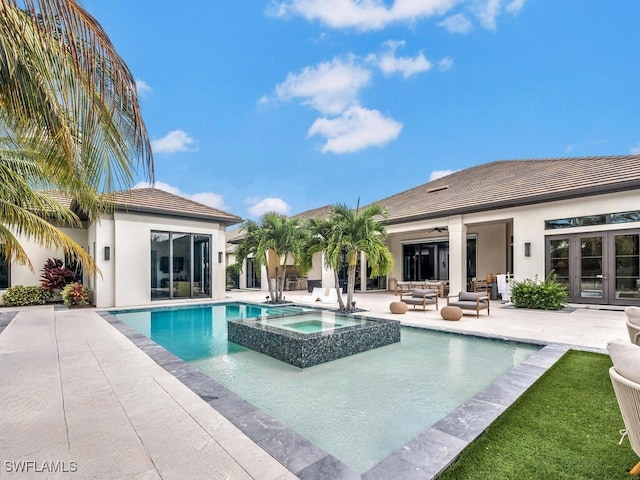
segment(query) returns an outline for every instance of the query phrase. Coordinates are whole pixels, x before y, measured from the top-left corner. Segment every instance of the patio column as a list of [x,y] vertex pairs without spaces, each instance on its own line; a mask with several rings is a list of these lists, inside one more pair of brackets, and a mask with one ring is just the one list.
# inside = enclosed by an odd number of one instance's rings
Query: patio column
[[449,235],[449,288],[450,294],[456,294],[461,291],[466,291],[467,287],[467,266],[466,262],[467,254],[467,227],[462,221],[462,216],[450,217],[448,229]]

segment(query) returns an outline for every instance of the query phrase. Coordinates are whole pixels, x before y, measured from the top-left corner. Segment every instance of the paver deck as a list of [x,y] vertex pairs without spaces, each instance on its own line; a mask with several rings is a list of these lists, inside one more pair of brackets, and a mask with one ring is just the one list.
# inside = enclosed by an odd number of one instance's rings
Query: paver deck
[[[21,308],[0,310],[0,478],[188,478],[285,480],[297,477],[205,401],[143,352],[92,309],[56,310],[51,306]],[[622,311],[579,308],[566,313],[514,310],[498,303],[493,304],[490,316],[465,315],[460,322],[448,322],[441,319],[437,311],[410,311],[403,315],[391,315],[387,305],[397,298],[388,293],[356,293],[357,306],[369,310],[369,315],[400,320],[406,325],[479,335],[556,344],[601,351],[612,338],[626,338],[625,317]],[[460,430],[466,416],[473,415],[474,404],[470,402],[389,458],[364,478],[379,478],[404,472],[418,472],[415,478],[425,478],[431,456],[447,442],[459,451],[470,433]],[[493,390],[484,393],[473,401],[496,405],[518,394],[509,390],[513,383],[521,383],[524,374],[531,383],[539,366],[523,365],[522,369],[496,383]],[[264,301],[265,292],[234,292],[228,296],[233,300]],[[545,364],[560,355],[563,348],[555,347],[540,357]],[[287,292],[287,300],[299,301],[305,292]],[[323,471],[306,471],[307,478],[322,478]],[[320,464],[314,468],[336,470]]]

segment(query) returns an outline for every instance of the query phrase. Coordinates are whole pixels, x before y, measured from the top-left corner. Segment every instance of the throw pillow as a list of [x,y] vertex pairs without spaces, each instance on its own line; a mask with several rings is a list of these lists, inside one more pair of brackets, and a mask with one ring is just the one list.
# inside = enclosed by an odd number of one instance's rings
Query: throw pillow
[[619,339],[611,340],[607,345],[607,349],[617,372],[622,376],[636,383],[640,384],[640,346],[633,344],[628,341]]

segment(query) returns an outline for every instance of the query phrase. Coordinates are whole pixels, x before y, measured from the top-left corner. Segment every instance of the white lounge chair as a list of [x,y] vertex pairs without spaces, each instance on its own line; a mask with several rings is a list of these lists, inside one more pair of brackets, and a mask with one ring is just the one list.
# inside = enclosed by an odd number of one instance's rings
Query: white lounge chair
[[[635,453],[640,457],[640,347],[622,340],[613,340],[608,343],[607,348],[612,359],[614,366],[610,368],[609,373],[626,430],[626,434]],[[640,462],[628,472],[632,475],[640,475]]]
[[637,345],[640,345],[640,307],[635,307],[631,306],[625,308],[625,312],[627,316],[627,323],[626,323],[629,335],[631,342]]
[[320,300],[325,297],[325,288],[318,287],[314,287],[311,294],[306,296],[303,296],[300,300],[301,302],[312,303],[313,303]]
[[[324,303],[334,303],[338,302],[338,298],[337,289],[335,288],[330,288],[329,291],[328,295],[321,298],[321,302]],[[339,289],[341,296],[342,294],[342,288]]]

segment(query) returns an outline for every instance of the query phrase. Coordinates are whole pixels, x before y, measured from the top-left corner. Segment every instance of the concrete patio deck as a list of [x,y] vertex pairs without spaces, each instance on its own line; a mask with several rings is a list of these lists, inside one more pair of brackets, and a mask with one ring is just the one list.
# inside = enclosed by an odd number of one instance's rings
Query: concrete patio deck
[[[190,478],[283,480],[298,478],[282,464],[288,464],[286,459],[278,461],[208,403],[168,372],[92,309],[68,310],[44,306],[19,309],[0,308],[0,478]],[[355,302],[372,316],[400,320],[406,325],[485,336],[557,344],[599,351],[613,338],[627,338],[624,312],[580,307],[570,312],[546,312],[515,310],[498,303],[492,304],[491,314],[481,313],[480,318],[467,314],[458,322],[444,322],[436,311],[410,311],[403,315],[392,315],[387,306],[398,297],[385,293],[356,293]],[[236,292],[228,293],[228,300],[265,301],[265,292]],[[286,292],[287,300],[299,301],[305,292]],[[322,472],[314,472],[315,478],[322,478]],[[355,478],[351,472],[342,478]]]

